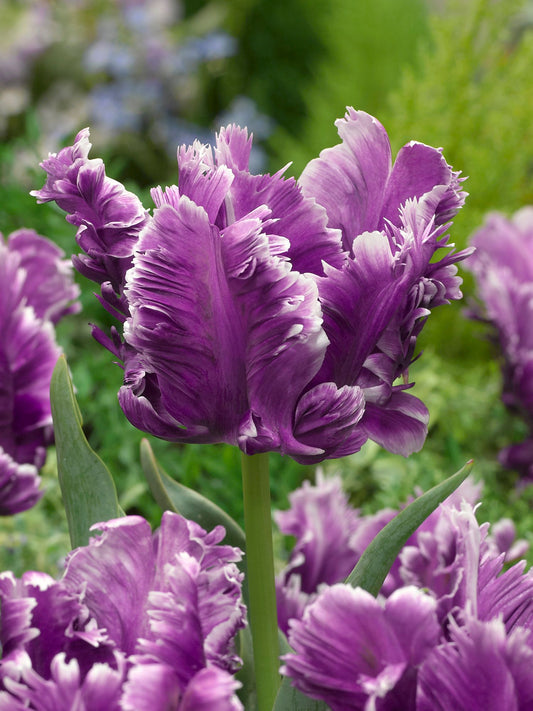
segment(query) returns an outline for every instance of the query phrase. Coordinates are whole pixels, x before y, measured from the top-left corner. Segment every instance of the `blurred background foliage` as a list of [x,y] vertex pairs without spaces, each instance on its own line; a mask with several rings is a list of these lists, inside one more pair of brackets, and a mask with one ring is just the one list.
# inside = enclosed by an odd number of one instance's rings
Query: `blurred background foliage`
[[[0,26],[9,28],[0,41],[0,230],[5,234],[25,225],[56,241],[69,254],[76,251],[73,229],[52,205],[38,206],[27,193],[44,183],[38,162],[70,141],[79,129],[90,124],[94,156],[103,156],[109,175],[124,182],[150,205],[147,187],[176,181],[175,147],[196,137],[209,142],[218,125],[234,121],[250,128],[255,136],[254,169],[273,171],[292,160],[289,172],[298,176],[306,162],[337,140],[334,122],[349,104],[374,114],[385,125],[395,151],[411,138],[442,147],[449,162],[464,173],[469,197],[451,232],[458,247],[464,247],[487,211],[498,209],[508,214],[533,200],[533,3],[523,0],[403,0],[400,12],[397,0],[316,0],[92,0],[4,0],[0,5]],[[520,535],[533,540],[532,488],[498,465],[498,449],[526,434],[524,424],[506,411],[500,400],[501,382],[498,355],[490,346],[483,326],[464,317],[465,302],[436,311],[429,320],[420,343],[423,357],[412,365],[413,392],[426,402],[432,416],[426,447],[405,461],[368,443],[359,454],[324,465],[328,471],[340,471],[354,503],[368,512],[405,501],[417,487],[427,489],[474,457],[476,478],[485,480],[482,520],[510,516],[517,522]],[[140,434],[123,417],[116,398],[122,371],[91,338],[89,323],[106,324],[106,318],[93,295],[94,285],[78,277],[84,311],[61,324],[58,335],[68,359],[90,443],[114,473],[123,509],[147,516],[155,526],[161,516],[144,483],[139,462]],[[0,567],[20,573],[29,566],[56,572],[69,546],[51,452],[43,476],[46,495],[35,509],[0,522]],[[177,446],[153,440],[154,451],[167,472],[206,495],[242,521],[239,452],[228,446]],[[287,494],[314,471],[272,454],[272,494],[275,507],[287,507]],[[464,272],[466,303],[474,297],[472,280]]]

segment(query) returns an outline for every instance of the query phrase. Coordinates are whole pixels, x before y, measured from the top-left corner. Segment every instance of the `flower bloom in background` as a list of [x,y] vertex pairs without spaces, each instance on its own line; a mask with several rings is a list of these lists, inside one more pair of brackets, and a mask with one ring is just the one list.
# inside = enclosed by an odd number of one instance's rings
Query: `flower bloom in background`
[[[118,396],[125,414],[134,425],[157,436],[177,442],[228,442],[251,454],[276,450],[307,464],[356,452],[369,437],[391,451],[407,455],[421,448],[427,432],[428,413],[422,402],[407,392],[407,367],[413,361],[416,338],[432,308],[461,297],[456,263],[470,252],[449,252],[436,260],[438,250],[448,246],[446,233],[450,219],[465,202],[460,180],[437,149],[412,141],[401,149],[393,166],[388,136],[379,122],[367,114],[351,109],[336,123],[343,143],[326,150],[306,167],[299,181],[275,175],[253,175],[248,170],[251,142],[246,130],[233,126],[221,130],[213,149],[198,142],[178,150],[179,186],[152,189],[155,210],[151,216],[136,197],[106,175],[102,160],[89,159],[89,130],[80,131],[73,146],[51,155],[41,164],[48,176],[44,188],[33,193],[42,202],[55,200],[78,230],[77,239],[85,254],[74,257],[75,268],[101,285],[100,302],[123,323],[122,334],[94,333],[124,364],[124,384]],[[401,374],[405,383],[394,384]]]
[[28,572],[18,581],[11,573],[0,574],[0,598],[2,606],[1,644],[4,652],[0,672],[0,709],[15,711],[19,709],[66,711],[79,707],[91,711],[144,711],[148,708],[158,711],[196,711],[209,708],[225,711],[243,710],[234,692],[239,685],[233,676],[240,664],[233,645],[235,635],[245,624],[245,610],[241,600],[242,575],[236,566],[241,557],[239,549],[219,544],[225,533],[221,526],[208,533],[196,524],[168,511],[163,517],[160,529],[153,535],[147,521],[135,515],[94,526],[102,533],[68,555],[64,576],[59,582],[44,574]]
[[521,413],[530,429],[530,435],[521,443],[507,447],[500,453],[500,460],[504,466],[518,470],[524,477],[533,478],[533,206],[520,209],[510,220],[500,213],[490,213],[483,226],[471,237],[471,243],[476,249],[474,255],[468,260],[467,265],[474,275],[477,283],[478,294],[485,308],[475,311],[475,317],[487,319],[493,327],[503,358],[503,400],[506,406]]
[[79,309],[77,301],[78,287],[73,283],[71,266],[63,257],[62,251],[45,238],[28,229],[21,229],[9,235],[6,242],[0,235],[0,459],[0,515],[17,513],[29,508],[40,498],[38,470],[44,465],[47,447],[53,440],[52,422],[49,395],[50,379],[60,351],[55,341],[54,327],[62,317]]
[[[429,711],[455,709],[529,709],[533,698],[530,668],[533,650],[533,575],[525,570],[523,559],[503,571],[504,562],[513,562],[528,549],[525,541],[514,541],[514,526],[506,519],[495,525],[490,536],[488,524],[478,525],[474,512],[479,490],[467,482],[440,506],[405,544],[377,600],[366,592],[342,583],[371,538],[393,515],[386,510],[373,516],[361,516],[343,500],[339,480],[320,479],[315,487],[308,484],[291,496],[292,509],[277,516],[284,532],[297,536],[295,551],[286,570],[278,577],[278,602],[293,653],[283,656],[283,671],[303,693],[326,702],[333,711],[378,709],[382,711]],[[338,530],[348,530],[336,552],[334,542]],[[306,592],[295,606],[292,590],[299,587]],[[314,590],[305,587],[314,575]]]

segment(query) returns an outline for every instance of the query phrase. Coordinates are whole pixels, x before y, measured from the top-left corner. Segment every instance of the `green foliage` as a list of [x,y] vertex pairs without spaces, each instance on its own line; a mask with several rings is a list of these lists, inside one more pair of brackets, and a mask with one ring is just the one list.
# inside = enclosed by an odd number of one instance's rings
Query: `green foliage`
[[389,111],[384,113],[384,120],[396,149],[412,138],[437,146],[443,146],[447,160],[469,178],[465,186],[470,194],[466,206],[455,219],[454,242],[462,246],[488,210],[514,211],[524,204],[533,203],[533,127],[531,119],[533,112],[533,94],[531,90],[531,68],[533,64],[533,32],[524,12],[525,0],[447,0],[445,11],[434,16],[431,25],[432,46],[423,49],[415,68],[405,72],[398,88],[392,95]]
[[[367,111],[379,117],[383,112],[389,92],[396,87],[401,68],[412,63],[415,57],[414,50],[419,39],[427,34],[426,4],[421,0],[405,0],[399,13],[397,0],[364,0],[357,2],[346,0],[333,3],[322,1],[313,4],[314,26],[320,35],[324,50],[318,59],[312,57],[314,62],[313,81],[304,84],[305,122],[301,127],[284,124],[271,140],[275,155],[272,167],[276,169],[289,159],[293,161],[291,172],[298,176],[306,163],[324,148],[339,142],[334,122],[335,118],[343,116],[347,105]],[[305,56],[312,54],[312,48]]]

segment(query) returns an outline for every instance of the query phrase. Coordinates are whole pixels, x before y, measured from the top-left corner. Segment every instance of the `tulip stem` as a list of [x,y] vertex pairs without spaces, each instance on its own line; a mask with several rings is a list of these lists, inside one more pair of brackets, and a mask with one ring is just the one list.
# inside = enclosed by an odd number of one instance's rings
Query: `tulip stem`
[[279,668],[279,650],[273,552],[268,453],[249,456],[242,454],[243,493],[246,542],[246,564],[249,595],[249,618],[251,630],[257,695],[257,711],[272,711],[280,683]]

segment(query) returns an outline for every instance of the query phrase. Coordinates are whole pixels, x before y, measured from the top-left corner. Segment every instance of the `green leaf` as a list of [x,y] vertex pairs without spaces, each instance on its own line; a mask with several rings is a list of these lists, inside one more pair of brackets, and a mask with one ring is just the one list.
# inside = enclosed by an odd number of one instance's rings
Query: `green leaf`
[[274,706],[272,711],[326,711],[330,708],[322,701],[318,701],[311,699],[303,694],[297,689],[291,685],[290,679],[286,677],[283,681],[278,692]]
[[110,473],[100,458],[90,447],[82,429],[82,417],[76,400],[65,357],[61,356],[56,364],[51,381],[51,404],[57,456],[58,476],[67,519],[72,547],[87,545],[89,538],[89,529],[93,524],[115,518],[123,515],[118,502],[115,486]]
[[141,442],[141,464],[148,482],[149,488],[157,504],[164,510],[174,511],[196,522],[206,530],[210,530],[217,525],[223,525],[226,531],[225,543],[245,550],[245,534],[241,527],[225,512],[215,504],[198,493],[173,479],[163,471],[157,462],[148,440],[144,439]]
[[424,521],[464,480],[470,472],[473,462],[469,460],[461,470],[416,499],[403,510],[379,532],[366,549],[355,567],[345,581],[355,587],[361,587],[368,591],[375,596],[379,593],[387,574],[403,546],[408,539]]

